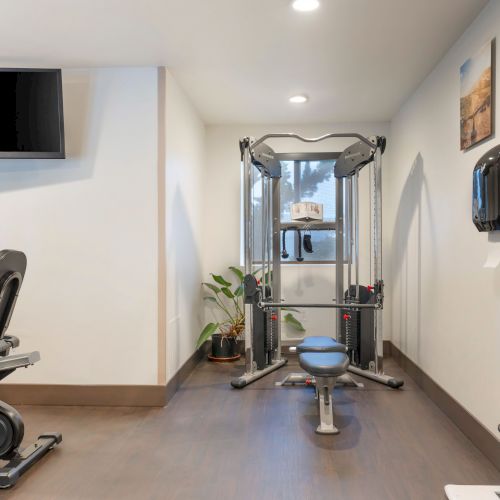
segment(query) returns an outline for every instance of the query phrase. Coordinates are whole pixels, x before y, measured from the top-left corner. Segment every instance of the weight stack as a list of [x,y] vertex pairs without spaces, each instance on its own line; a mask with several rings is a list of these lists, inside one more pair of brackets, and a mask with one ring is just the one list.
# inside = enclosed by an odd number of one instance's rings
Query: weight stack
[[[347,354],[352,365],[364,369],[370,369],[370,363],[375,359],[375,349],[374,310],[370,309],[350,310],[352,309],[341,309],[341,334],[339,340],[347,346],[348,350]],[[356,299],[356,286],[352,284],[351,289],[345,292],[345,303],[358,303],[362,304],[375,303],[375,294],[364,286],[359,285],[359,299]]]
[[265,348],[267,355],[268,360],[268,364],[271,364],[276,350],[278,346],[278,333],[279,309],[271,309],[266,312],[266,323]]
[[267,335],[267,312],[254,304],[252,308],[253,312],[253,346],[254,360],[257,369],[261,370],[266,367],[267,361],[266,343]]
[[351,364],[355,365],[359,364],[360,324],[361,318],[359,311],[347,309],[341,309],[342,319],[342,329],[343,335],[341,341],[347,348],[347,353],[350,360]]

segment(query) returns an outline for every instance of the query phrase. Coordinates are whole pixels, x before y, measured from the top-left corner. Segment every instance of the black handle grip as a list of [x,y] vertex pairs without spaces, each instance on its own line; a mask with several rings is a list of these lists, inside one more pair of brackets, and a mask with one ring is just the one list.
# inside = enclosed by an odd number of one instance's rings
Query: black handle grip
[[312,241],[311,240],[311,234],[305,234],[303,238],[303,245],[305,252],[309,253],[313,253]]
[[289,256],[289,255],[286,249],[286,229],[283,229],[282,238],[282,257],[283,259],[287,259]]

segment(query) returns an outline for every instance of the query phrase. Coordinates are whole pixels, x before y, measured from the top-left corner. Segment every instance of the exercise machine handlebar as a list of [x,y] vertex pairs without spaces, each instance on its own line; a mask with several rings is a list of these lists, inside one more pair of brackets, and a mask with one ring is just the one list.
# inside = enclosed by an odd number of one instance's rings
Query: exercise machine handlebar
[[377,146],[367,138],[357,133],[332,133],[324,135],[319,137],[313,138],[309,138],[303,137],[295,133],[277,133],[267,134],[258,139],[250,145],[253,149],[260,144],[268,139],[273,138],[294,138],[299,140],[303,142],[310,143],[319,142],[331,138],[356,138],[360,140],[366,144],[371,147]]
[[262,309],[279,308],[324,308],[347,309],[357,310],[358,309],[382,309],[382,304],[377,302],[373,304],[340,303],[330,303],[325,304],[323,303],[312,303],[308,304],[300,303],[286,303],[264,302],[260,302],[256,305]]

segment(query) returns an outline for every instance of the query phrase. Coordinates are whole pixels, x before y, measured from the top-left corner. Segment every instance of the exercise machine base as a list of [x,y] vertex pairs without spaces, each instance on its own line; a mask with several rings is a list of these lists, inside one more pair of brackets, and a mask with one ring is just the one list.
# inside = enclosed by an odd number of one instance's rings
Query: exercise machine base
[[288,361],[286,358],[282,358],[273,362],[272,364],[267,366],[261,370],[256,370],[252,372],[246,373],[239,377],[232,380],[231,383],[232,387],[239,389],[243,388],[255,381],[276,370],[286,365]]
[[[316,382],[315,377],[312,376],[305,372],[296,372],[287,374],[285,378],[281,381],[276,382],[275,385],[278,386],[298,385],[315,386]],[[345,374],[338,377],[337,376],[336,385],[349,386],[359,388],[363,388],[364,384],[358,382],[348,374]]]
[[383,373],[377,373],[370,370],[365,370],[355,366],[351,365],[348,367],[348,371],[355,374],[371,380],[388,386],[394,389],[398,389],[404,385],[404,381],[390,376]]
[[0,489],[9,488],[16,484],[20,477],[46,454],[58,444],[62,442],[62,435],[59,433],[47,433],[39,436],[37,441],[23,450],[16,453],[5,466],[0,468]]
[[[372,371],[359,368],[351,365],[347,370],[355,374],[371,380],[388,386],[395,389],[402,387],[404,385],[404,381],[382,373],[376,373]],[[299,385],[314,386],[316,382],[314,377],[304,372],[299,373],[290,373],[281,381],[275,383],[276,386]],[[338,377],[337,382],[338,385],[350,386],[360,388],[364,387],[363,383],[358,382],[349,375],[347,374]]]

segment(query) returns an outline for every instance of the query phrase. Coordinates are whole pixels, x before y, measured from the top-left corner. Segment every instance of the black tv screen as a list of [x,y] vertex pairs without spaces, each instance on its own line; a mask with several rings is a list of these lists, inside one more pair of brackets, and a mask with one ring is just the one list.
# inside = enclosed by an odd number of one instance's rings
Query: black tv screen
[[0,69],[0,158],[65,158],[61,69]]

